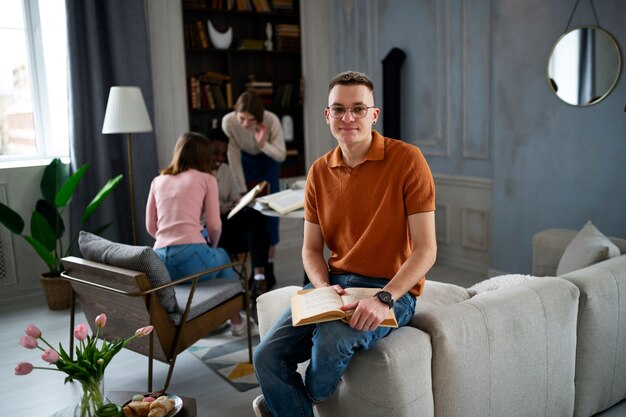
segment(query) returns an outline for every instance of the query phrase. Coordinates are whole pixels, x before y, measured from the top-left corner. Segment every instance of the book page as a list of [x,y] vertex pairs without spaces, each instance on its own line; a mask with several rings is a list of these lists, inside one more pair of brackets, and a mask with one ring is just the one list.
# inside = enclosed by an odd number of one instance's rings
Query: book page
[[[299,291],[296,295],[292,297],[291,303],[292,307],[292,321],[293,325],[305,324],[311,322],[318,322],[320,317],[331,316],[330,321],[341,317],[345,314],[340,309],[342,303],[341,298],[335,289],[331,287],[324,287],[310,290]],[[306,320],[312,318],[314,320]]]
[[[381,290],[380,288],[371,288],[351,287],[345,289],[345,293],[341,297],[343,304],[347,305],[363,299],[374,297],[375,294]],[[396,317],[393,309],[389,309],[389,313],[387,317],[380,325],[382,327],[398,327]],[[346,322],[349,322],[353,312],[352,310],[346,312]]]
[[280,214],[284,214],[291,211],[304,207],[304,194],[303,190],[287,190],[291,191],[275,198],[268,199],[268,206]]

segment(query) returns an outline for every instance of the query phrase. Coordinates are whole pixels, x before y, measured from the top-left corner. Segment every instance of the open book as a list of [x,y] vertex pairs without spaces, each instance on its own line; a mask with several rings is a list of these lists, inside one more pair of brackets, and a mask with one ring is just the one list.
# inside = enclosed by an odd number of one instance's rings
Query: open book
[[287,189],[287,190],[282,191],[257,198],[256,201],[267,205],[267,206],[280,214],[284,214],[304,207],[304,190]]
[[[363,288],[353,287],[345,289],[345,294],[339,295],[333,287],[324,287],[320,288],[299,291],[291,298],[292,318],[292,326],[298,326],[336,320],[340,320],[349,323],[353,311],[344,312],[340,308],[341,306],[353,303],[359,300],[373,297],[381,289],[377,288]],[[398,327],[398,325],[393,309],[389,309],[388,317],[379,325],[383,327]]]
[[227,219],[231,218],[235,215],[241,210],[249,204],[261,193],[268,183],[266,181],[262,181],[254,187],[243,196],[241,198],[235,207],[228,213]]

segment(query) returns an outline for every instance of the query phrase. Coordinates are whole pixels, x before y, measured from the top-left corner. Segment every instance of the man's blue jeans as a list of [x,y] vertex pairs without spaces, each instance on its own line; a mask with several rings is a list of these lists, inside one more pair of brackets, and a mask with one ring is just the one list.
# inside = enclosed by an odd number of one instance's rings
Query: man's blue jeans
[[[388,335],[394,328],[380,327],[373,331],[358,331],[341,321],[334,321],[296,327],[292,327],[291,311],[289,307],[279,318],[261,342],[254,352],[254,368],[268,408],[275,417],[289,417],[294,416],[313,417],[313,404],[330,398],[355,352],[371,349],[376,341]],[[331,284],[339,284],[342,288],[355,287],[381,288],[389,281],[355,275],[331,275],[330,280]],[[415,308],[415,298],[409,293],[394,303],[394,310],[399,326],[407,324],[413,315]],[[307,369],[304,382],[297,370],[297,365],[310,359],[310,363]]]

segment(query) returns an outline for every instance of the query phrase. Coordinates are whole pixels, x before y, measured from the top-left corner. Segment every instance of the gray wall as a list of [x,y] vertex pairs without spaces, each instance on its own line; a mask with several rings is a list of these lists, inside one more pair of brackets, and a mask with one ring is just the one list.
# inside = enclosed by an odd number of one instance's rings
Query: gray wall
[[[561,227],[579,229],[589,219],[608,235],[626,236],[626,177],[622,174],[626,155],[626,80],[620,79],[613,93],[599,104],[586,108],[577,108],[560,102],[546,83],[546,65],[552,45],[565,30],[574,2],[559,0],[477,0],[467,1],[363,0],[332,2],[331,30],[337,40],[332,51],[336,70],[355,69],[373,72],[375,79],[380,77],[380,62],[393,46],[403,49],[407,55],[402,71],[402,139],[418,145],[426,156],[435,177],[465,177],[491,184],[491,207],[484,211],[489,224],[488,263],[491,270],[521,273],[531,272],[531,235],[546,228]],[[604,0],[595,3],[600,26],[612,34],[622,46],[626,45],[626,3],[622,0]],[[569,27],[595,23],[590,6],[581,2]],[[456,188],[450,192],[467,194],[468,199],[473,190],[460,191]],[[443,184],[444,198],[452,197]],[[473,228],[466,225],[460,235]]]

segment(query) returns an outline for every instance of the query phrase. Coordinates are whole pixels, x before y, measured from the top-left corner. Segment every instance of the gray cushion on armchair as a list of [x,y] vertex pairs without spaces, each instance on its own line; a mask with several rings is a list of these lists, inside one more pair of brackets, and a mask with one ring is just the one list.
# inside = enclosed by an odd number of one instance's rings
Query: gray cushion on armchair
[[[79,235],[79,248],[84,258],[89,260],[145,273],[154,288],[171,282],[169,272],[161,260],[151,247],[145,246],[136,246],[117,243],[108,240],[88,232],[81,231]],[[182,316],[178,309],[174,287],[168,288],[158,291],[157,295],[161,304],[175,322],[180,320]]]

